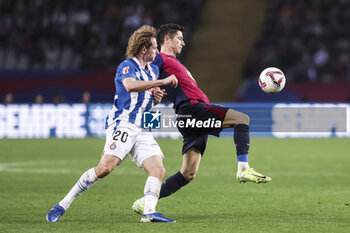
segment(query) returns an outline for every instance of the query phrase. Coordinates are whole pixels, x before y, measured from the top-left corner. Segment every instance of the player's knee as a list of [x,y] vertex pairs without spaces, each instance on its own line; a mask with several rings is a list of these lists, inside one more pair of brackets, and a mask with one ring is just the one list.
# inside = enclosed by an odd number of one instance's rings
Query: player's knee
[[166,170],[163,166],[161,169],[161,173],[162,179],[160,180],[162,180],[166,172]]
[[148,168],[146,170],[149,176],[153,176],[159,178],[157,179],[163,180],[166,170],[165,169],[163,166],[154,166],[156,167],[152,166],[154,167]]
[[165,168],[163,167],[157,167],[156,172],[158,179],[163,180],[165,173]]
[[250,119],[248,115],[243,113],[242,113],[240,117],[239,124],[244,124],[249,125],[250,121]]

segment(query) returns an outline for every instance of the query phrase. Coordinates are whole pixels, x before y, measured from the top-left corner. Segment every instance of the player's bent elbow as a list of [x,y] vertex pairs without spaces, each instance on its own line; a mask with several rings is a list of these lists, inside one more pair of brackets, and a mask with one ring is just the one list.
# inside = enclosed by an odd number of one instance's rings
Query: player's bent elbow
[[124,86],[127,92],[132,92],[135,90],[128,85],[125,85],[124,83]]
[[125,88],[127,92],[133,92],[137,91],[137,87],[136,82],[134,79],[130,78],[125,78],[127,79],[124,79],[122,83],[123,83],[124,87]]
[[133,85],[124,85],[124,86],[126,90],[126,91],[130,93],[131,92],[141,92],[145,90],[145,88],[141,86]]

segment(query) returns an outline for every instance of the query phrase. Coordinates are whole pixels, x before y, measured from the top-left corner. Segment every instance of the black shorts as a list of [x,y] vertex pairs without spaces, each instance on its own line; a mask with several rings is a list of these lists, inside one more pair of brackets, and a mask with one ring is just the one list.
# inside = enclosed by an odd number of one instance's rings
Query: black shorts
[[[209,134],[216,136],[219,136],[222,129],[222,125],[227,112],[230,109],[221,105],[211,104],[207,104],[200,102],[196,102],[192,103],[188,102],[176,109],[177,119],[177,127],[184,139],[183,144],[182,152],[183,154],[188,150],[193,147],[200,151],[203,156],[204,151],[205,151],[207,140]],[[182,125],[181,120],[183,123]]]

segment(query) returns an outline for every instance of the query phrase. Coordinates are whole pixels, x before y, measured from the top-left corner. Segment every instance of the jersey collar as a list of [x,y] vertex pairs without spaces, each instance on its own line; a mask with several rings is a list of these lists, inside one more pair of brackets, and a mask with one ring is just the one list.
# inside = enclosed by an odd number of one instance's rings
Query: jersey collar
[[[145,70],[146,71],[140,63],[138,59],[136,57],[132,57],[134,58],[131,58],[139,67],[141,70]],[[148,61],[146,65],[148,69],[148,73],[149,72],[153,70],[149,62]]]

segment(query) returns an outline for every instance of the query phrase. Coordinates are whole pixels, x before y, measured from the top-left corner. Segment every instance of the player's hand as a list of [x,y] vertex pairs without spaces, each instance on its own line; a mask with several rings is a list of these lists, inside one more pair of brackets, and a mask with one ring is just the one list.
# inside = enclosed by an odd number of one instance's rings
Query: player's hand
[[162,99],[164,95],[166,95],[165,89],[161,89],[158,87],[156,87],[152,89],[152,93],[154,101],[154,103],[155,105],[161,102]]
[[164,80],[164,85],[169,85],[175,88],[178,86],[178,81],[175,75],[172,75],[168,77],[162,80]]

